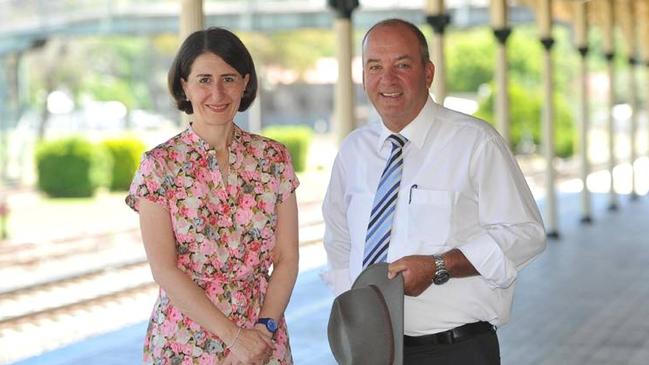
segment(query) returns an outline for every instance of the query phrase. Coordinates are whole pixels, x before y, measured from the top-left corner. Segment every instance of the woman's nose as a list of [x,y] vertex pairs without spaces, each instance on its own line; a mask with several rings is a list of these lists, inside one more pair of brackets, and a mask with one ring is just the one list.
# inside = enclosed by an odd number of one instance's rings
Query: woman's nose
[[210,89],[210,90],[214,96],[218,97],[224,94],[224,87],[222,83],[220,82],[215,82]]

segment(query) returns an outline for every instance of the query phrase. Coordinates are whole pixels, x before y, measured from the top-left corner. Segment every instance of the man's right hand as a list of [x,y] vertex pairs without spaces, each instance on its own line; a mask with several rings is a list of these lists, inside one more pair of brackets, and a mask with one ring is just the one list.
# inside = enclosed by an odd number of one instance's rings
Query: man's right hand
[[403,257],[389,264],[388,271],[388,278],[392,279],[399,273],[403,273],[404,283],[404,290],[406,295],[413,296],[418,296],[430,286],[435,272],[435,265],[433,257],[429,255],[412,255]]

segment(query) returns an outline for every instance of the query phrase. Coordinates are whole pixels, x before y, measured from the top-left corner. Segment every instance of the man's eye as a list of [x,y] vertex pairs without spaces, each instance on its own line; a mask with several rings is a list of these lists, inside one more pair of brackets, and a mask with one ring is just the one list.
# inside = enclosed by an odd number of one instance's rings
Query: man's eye
[[397,68],[401,69],[405,69],[410,68],[410,65],[405,63],[400,63],[402,64],[397,64]]
[[370,65],[369,68],[369,70],[374,71],[382,69],[380,65]]

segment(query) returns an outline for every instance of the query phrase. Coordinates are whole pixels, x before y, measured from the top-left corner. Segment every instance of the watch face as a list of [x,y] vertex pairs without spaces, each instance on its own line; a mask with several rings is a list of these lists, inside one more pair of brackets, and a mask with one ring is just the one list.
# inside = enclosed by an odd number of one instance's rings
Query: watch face
[[433,281],[435,283],[433,284],[439,285],[443,284],[449,280],[450,276],[448,272],[446,271],[439,271],[441,272],[437,272],[435,277]]
[[269,331],[273,333],[274,333],[277,331],[278,327],[276,322],[272,319],[268,319],[266,322],[266,326]]
[[257,322],[263,324],[269,332],[273,333],[273,334],[277,331],[278,327],[277,323],[271,318],[259,318]]

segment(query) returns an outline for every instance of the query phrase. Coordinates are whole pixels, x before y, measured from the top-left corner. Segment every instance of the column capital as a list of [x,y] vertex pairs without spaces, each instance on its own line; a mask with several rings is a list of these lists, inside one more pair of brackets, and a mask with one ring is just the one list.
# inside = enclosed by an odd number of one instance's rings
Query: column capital
[[583,59],[584,58],[585,58],[589,52],[589,47],[587,46],[580,46],[582,47],[578,47],[578,51]]
[[338,18],[350,19],[353,12],[359,5],[358,0],[328,0],[328,4],[330,8],[336,12]]
[[511,27],[505,27],[501,28],[497,28],[499,29],[494,28],[493,31],[494,35],[500,44],[505,45],[509,36],[511,35],[512,29]]
[[426,21],[433,29],[436,34],[443,34],[447,25],[451,23],[451,16],[447,13],[441,13],[436,15],[430,15],[426,16]]
[[555,40],[551,37],[547,37],[545,38],[541,38],[540,41],[545,49],[549,51],[551,50],[555,42]]

